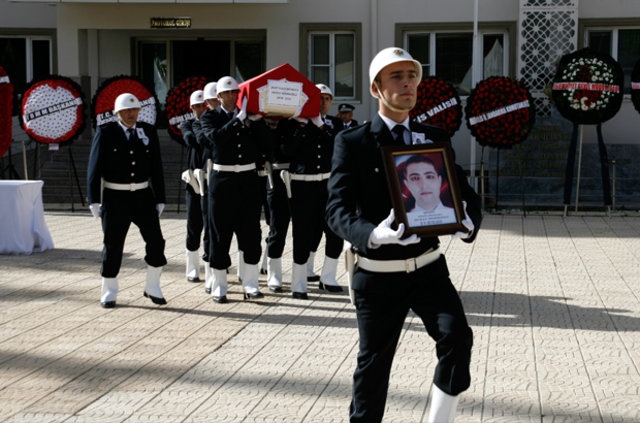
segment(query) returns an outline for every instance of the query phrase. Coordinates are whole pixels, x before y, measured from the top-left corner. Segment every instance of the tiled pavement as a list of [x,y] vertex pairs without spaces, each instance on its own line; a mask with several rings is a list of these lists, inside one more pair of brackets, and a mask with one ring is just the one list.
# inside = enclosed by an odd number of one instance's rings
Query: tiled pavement
[[[143,244],[135,226],[128,235],[117,308],[108,311],[99,307],[101,228],[88,212],[49,212],[45,213],[56,249],[27,256],[0,256],[0,422],[346,422],[357,343],[355,316],[346,294],[324,294],[312,282],[309,301],[292,299],[289,293],[267,294],[261,301],[243,301],[232,267],[230,304],[214,304],[204,292],[203,284],[188,283],[184,277],[184,213],[166,213],[162,219],[168,262],[161,279],[168,306],[158,307],[141,296],[145,274]],[[521,422],[640,422],[640,218],[636,216],[575,216],[488,214],[476,242],[471,245],[441,237],[454,282],[460,291],[475,337],[471,388],[462,395],[456,422],[512,423]],[[423,422],[425,418],[435,360],[432,342],[414,315],[409,316],[398,348],[390,385],[385,422]],[[287,281],[291,266],[290,242],[283,261]],[[320,252],[315,260],[318,271],[323,258]],[[344,284],[344,269],[340,263],[340,281]]]

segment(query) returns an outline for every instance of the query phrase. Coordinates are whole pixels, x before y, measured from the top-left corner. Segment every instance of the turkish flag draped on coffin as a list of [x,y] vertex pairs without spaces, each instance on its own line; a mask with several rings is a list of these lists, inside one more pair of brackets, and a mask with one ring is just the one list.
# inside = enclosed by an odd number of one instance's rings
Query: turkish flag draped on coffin
[[237,105],[240,109],[245,97],[247,101],[247,114],[260,114],[274,118],[287,118],[295,116],[310,118],[318,116],[320,111],[320,90],[308,79],[289,64],[285,63],[262,74],[239,84],[240,92]]

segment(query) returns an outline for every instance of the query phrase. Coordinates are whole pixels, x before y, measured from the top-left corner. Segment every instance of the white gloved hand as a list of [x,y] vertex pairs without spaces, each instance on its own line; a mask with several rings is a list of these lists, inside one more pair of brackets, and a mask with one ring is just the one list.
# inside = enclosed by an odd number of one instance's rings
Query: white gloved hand
[[468,229],[468,232],[459,231],[451,235],[452,239],[456,239],[457,238],[462,239],[466,239],[472,236],[475,227],[473,222],[466,212],[466,208],[467,204],[465,200],[462,203],[465,216],[461,223]]
[[383,244],[398,244],[404,246],[420,242],[420,239],[415,233],[405,239],[401,239],[405,229],[404,224],[400,223],[397,230],[393,230],[391,226],[395,220],[395,213],[392,208],[389,216],[380,223],[371,233],[369,239],[369,246],[375,248]]
[[320,113],[319,115],[311,119],[311,120],[317,127],[321,127],[324,125],[324,121],[321,116]]
[[244,122],[244,120],[247,116],[246,108],[247,106],[247,102],[248,100],[246,96],[245,96],[242,101],[242,106],[236,117],[242,122]]
[[298,116],[294,116],[293,119],[294,119],[300,123],[305,124],[307,124],[309,120],[308,118],[300,117]]
[[158,217],[160,217],[165,207],[165,204],[163,203],[159,203],[157,204],[156,205],[156,209],[158,213]]
[[259,114],[250,114],[249,116],[248,114],[248,119],[253,122],[255,122],[261,120],[263,117],[263,115]]
[[101,204],[99,203],[93,203],[89,205],[90,210],[93,216],[93,217],[97,219],[101,217]]

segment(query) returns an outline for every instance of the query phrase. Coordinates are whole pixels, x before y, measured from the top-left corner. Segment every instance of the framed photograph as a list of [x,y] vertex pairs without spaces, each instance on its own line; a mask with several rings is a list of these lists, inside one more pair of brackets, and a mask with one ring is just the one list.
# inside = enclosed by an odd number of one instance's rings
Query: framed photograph
[[462,224],[464,213],[450,145],[434,143],[383,147],[384,163],[391,196],[397,221],[405,224],[405,237],[415,234],[422,237],[452,234],[459,231],[468,232],[467,228]]

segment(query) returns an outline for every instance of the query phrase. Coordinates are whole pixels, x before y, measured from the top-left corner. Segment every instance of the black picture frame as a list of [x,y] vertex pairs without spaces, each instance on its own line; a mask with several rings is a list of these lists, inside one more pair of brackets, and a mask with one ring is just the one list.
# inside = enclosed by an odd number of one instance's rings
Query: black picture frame
[[448,144],[438,143],[395,146],[386,146],[382,148],[383,159],[390,193],[397,222],[405,224],[404,238],[414,234],[424,237],[452,234],[458,232],[469,232],[462,223],[464,212],[451,148]]

